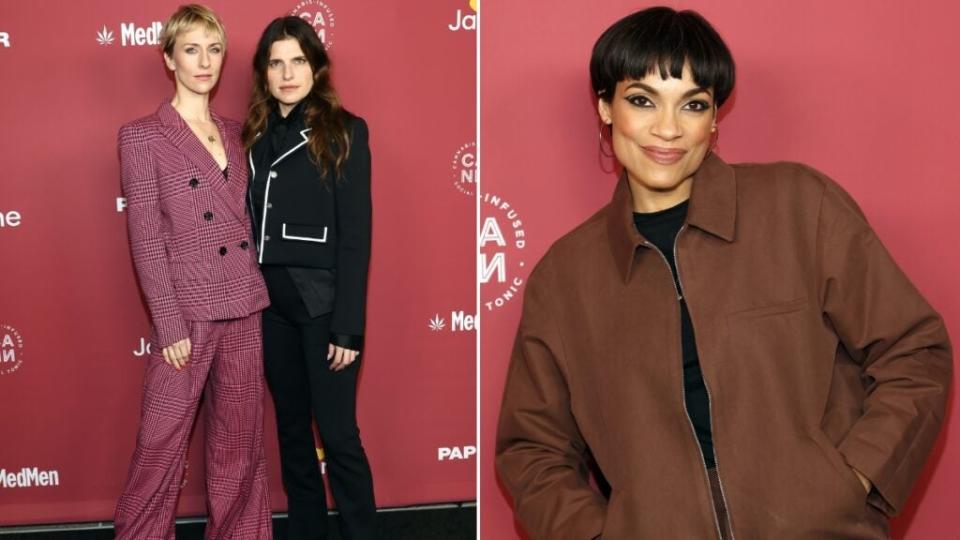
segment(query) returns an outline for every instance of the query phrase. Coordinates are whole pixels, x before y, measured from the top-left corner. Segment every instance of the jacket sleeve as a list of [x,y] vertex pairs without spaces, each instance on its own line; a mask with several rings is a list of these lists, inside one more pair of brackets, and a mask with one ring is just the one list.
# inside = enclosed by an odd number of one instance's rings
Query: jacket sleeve
[[821,272],[821,306],[843,345],[855,362],[861,364],[866,393],[861,415],[839,444],[839,450],[849,464],[867,477],[875,487],[869,496],[869,502],[891,517],[900,511],[937,437],[944,415],[951,374],[951,347],[943,321],[911,283],[884,247],[853,200],[836,184],[827,180],[820,213],[818,246]]
[[336,292],[331,327],[332,343],[340,345],[359,345],[359,339],[364,333],[367,279],[371,249],[371,159],[369,147],[367,126],[362,118],[353,118],[349,156],[344,165],[343,178],[335,180],[336,200],[337,254]]
[[499,419],[496,448],[496,467],[500,478],[513,499],[516,515],[533,539],[554,540],[591,540],[601,533],[606,515],[606,503],[600,494],[588,484],[585,456],[586,448],[571,408],[571,400],[564,368],[562,341],[553,319],[555,312],[549,301],[550,290],[542,280],[544,271],[542,262],[528,280],[521,319],[510,362]]
[[142,291],[147,302],[153,326],[156,332],[159,346],[163,348],[190,336],[189,331],[181,313],[167,262],[168,231],[164,224],[160,203],[160,196],[153,158],[149,148],[149,142],[142,128],[129,125],[122,127],[117,138],[120,156],[122,189],[127,201],[127,223],[132,256]]

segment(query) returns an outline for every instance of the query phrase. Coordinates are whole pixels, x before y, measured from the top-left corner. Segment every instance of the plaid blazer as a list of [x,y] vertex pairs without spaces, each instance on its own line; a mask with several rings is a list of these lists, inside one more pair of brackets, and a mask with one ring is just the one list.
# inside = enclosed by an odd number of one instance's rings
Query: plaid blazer
[[234,319],[264,309],[270,301],[255,259],[250,222],[244,202],[248,174],[240,138],[241,124],[211,113],[224,142],[228,160],[227,176],[169,102],[164,102],[155,113],[121,126],[118,137],[123,194],[127,199],[127,222],[132,255],[142,291],[148,306],[157,344],[164,347],[190,336],[186,321]]

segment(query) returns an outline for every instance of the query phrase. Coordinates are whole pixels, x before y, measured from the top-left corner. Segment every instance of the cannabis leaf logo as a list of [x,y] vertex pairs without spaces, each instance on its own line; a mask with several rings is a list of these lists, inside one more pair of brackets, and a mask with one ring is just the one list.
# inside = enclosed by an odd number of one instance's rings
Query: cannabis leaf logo
[[107,29],[104,25],[101,30],[97,34],[97,42],[101,45],[111,45],[114,41],[114,37],[113,32]]
[[430,330],[435,332],[442,331],[445,327],[445,320],[438,315],[440,314],[436,314],[434,318],[430,320],[429,325]]

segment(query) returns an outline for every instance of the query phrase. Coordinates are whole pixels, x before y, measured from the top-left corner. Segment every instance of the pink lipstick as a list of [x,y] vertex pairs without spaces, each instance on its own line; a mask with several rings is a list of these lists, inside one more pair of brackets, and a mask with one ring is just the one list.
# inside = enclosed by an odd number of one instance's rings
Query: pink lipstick
[[642,149],[647,156],[652,160],[657,163],[665,165],[671,165],[676,163],[681,160],[687,151],[683,149],[671,148],[665,148],[653,146],[641,146]]

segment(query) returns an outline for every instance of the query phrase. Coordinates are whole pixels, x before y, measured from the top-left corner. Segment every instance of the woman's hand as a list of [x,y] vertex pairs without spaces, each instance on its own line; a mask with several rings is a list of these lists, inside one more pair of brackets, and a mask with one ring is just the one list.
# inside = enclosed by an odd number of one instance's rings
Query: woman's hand
[[337,346],[331,343],[328,347],[328,360],[333,360],[329,368],[334,371],[339,371],[347,367],[354,362],[359,355],[359,351]]
[[186,365],[192,350],[190,338],[186,338],[163,348],[162,353],[165,361],[179,371]]

